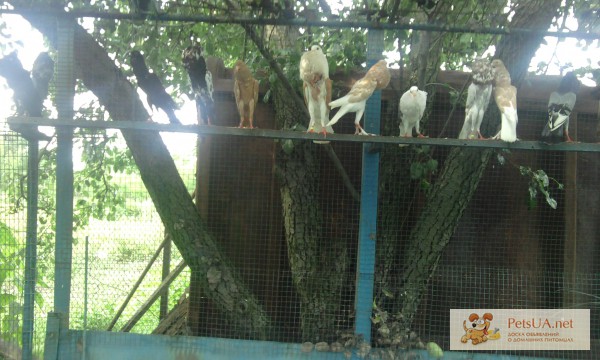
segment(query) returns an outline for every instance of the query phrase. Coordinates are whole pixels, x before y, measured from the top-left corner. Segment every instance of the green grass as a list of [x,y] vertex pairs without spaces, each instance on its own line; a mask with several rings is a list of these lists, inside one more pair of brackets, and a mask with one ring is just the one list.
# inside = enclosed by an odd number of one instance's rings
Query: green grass
[[[119,191],[125,194],[125,210],[117,220],[112,221],[91,219],[88,225],[73,234],[72,268],[70,314],[70,329],[84,329],[85,289],[85,269],[88,268],[87,311],[87,330],[105,330],[157,248],[163,240],[164,229],[138,173],[129,174],[114,174],[113,181],[119,185]],[[53,300],[54,292],[54,254],[52,241],[46,251],[38,250],[38,269],[44,273],[47,284],[38,284],[36,289],[39,294],[35,315],[34,353],[42,359],[47,316],[54,308]],[[118,331],[158,287],[161,283],[162,255],[160,255],[119,319],[113,330]],[[0,220],[10,227],[18,241],[24,248],[26,223],[25,211],[11,214],[7,211],[0,211]],[[157,301],[135,326],[131,332],[150,334],[159,323],[159,301]],[[170,286],[169,308],[175,305],[189,283],[189,271],[185,270]],[[188,189],[193,189],[193,161],[186,160],[179,168]],[[174,245],[172,249],[171,270],[180,262],[181,256]],[[0,210],[8,208],[7,199],[4,194],[0,194]],[[23,296],[11,286],[18,302],[22,304]],[[85,256],[85,240],[87,236],[89,243],[88,259]],[[23,281],[16,278],[9,281]]]

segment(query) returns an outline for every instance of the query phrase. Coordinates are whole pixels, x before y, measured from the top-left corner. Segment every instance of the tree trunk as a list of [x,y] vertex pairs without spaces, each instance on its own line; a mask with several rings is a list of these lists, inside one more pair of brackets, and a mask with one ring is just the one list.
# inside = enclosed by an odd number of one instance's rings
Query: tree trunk
[[[229,265],[204,225],[167,149],[158,132],[127,130],[123,130],[122,133],[138,167],[143,181],[166,228],[189,267],[199,275],[199,283],[205,293],[226,317],[231,326],[239,336],[264,339],[267,335],[269,324],[266,314],[256,298]],[[75,32],[74,68],[77,77],[95,94],[114,120],[147,121],[148,115],[135,90],[104,50],[85,30],[73,21]],[[28,16],[27,20],[46,35],[51,42],[56,40],[55,18],[44,18],[37,16]],[[18,10],[20,1],[11,2]],[[67,17],[58,21],[70,21]],[[57,87],[62,79],[56,79]]]
[[[397,259],[407,241],[405,234],[409,234],[410,226],[414,221],[415,205],[418,186],[410,176],[410,169],[413,162],[419,160],[410,147],[385,146],[381,153],[381,163],[380,168],[378,233],[375,293],[378,306],[384,306],[388,301],[386,294],[394,288],[395,284],[393,279],[398,276]],[[411,49],[416,49],[408,54],[407,81],[400,79],[401,87],[398,92],[398,97],[392,101],[382,113],[388,115],[384,124],[383,135],[397,136],[401,121],[398,109],[398,102],[401,95],[412,85],[417,85],[420,89],[428,92],[428,105],[424,116],[421,121],[421,129],[427,128],[427,120],[432,112],[431,108],[435,101],[437,85],[426,87],[426,84],[435,83],[440,69],[439,65],[443,42],[441,38],[446,35],[439,32],[415,32],[411,37]],[[444,20],[429,16],[420,10],[415,16],[417,23],[434,22]],[[452,4],[439,2],[438,7],[444,8],[438,12],[448,14],[444,10]]]
[[[301,321],[302,341],[332,341],[335,337],[335,321],[339,311],[341,290],[343,286],[348,262],[347,252],[343,244],[338,243],[338,239],[325,239],[322,235],[323,220],[319,198],[319,186],[320,182],[319,161],[316,152],[318,146],[308,141],[294,141],[284,140],[276,155],[276,171],[280,185],[280,190],[289,261],[295,287],[300,297],[301,307]],[[274,88],[274,98],[277,124],[284,129],[289,129],[297,120],[297,115],[301,112],[280,85]]]
[[[453,148],[450,153],[439,176],[430,193],[426,204],[411,234],[409,246],[403,257],[404,271],[400,279],[398,297],[401,303],[401,312],[405,329],[410,327],[428,282],[435,270],[443,251],[448,243],[464,211],[474,194],[482,174],[494,150],[488,149]],[[511,74],[514,84],[519,84],[527,72],[530,61],[543,39],[540,35],[508,35],[503,37],[497,48],[496,57],[504,61]],[[560,5],[560,0],[538,1],[525,1],[516,8],[516,12],[511,22],[511,26],[517,28],[531,28],[545,31],[549,26]],[[487,113],[484,122],[489,122],[494,115],[498,115],[496,110]]]

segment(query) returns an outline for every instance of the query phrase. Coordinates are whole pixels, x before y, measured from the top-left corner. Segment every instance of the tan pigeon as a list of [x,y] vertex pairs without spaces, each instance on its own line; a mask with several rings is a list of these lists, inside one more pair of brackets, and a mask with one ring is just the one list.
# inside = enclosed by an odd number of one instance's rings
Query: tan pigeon
[[329,108],[328,104],[331,100],[331,92],[332,82],[329,78],[329,71],[327,59],[320,46],[314,44],[310,50],[304,53],[301,58],[299,68],[300,77],[303,82],[303,89],[304,99],[308,109],[310,117],[308,132],[317,132],[325,134],[334,132],[331,126],[325,126],[329,119]]
[[340,107],[337,113],[327,124],[327,126],[332,126],[344,115],[349,112],[355,112],[355,126],[356,130],[354,134],[369,135],[360,125],[360,120],[365,110],[366,102],[375,90],[386,88],[389,83],[391,76],[385,60],[380,60],[370,68],[366,75],[355,83],[348,94],[328,104],[333,108]]
[[501,113],[501,128],[497,135],[493,139],[500,139],[507,142],[515,142],[517,139],[516,127],[518,122],[517,109],[517,100],[516,102],[517,91],[516,87],[512,86],[510,74],[501,60],[495,58],[491,64],[495,75],[493,88],[494,98]]
[[238,127],[242,128],[246,119],[250,129],[254,128],[253,127],[254,112],[258,103],[259,83],[253,76],[247,65],[241,60],[236,61],[233,72],[234,82],[234,93],[238,110],[240,117],[240,122]]

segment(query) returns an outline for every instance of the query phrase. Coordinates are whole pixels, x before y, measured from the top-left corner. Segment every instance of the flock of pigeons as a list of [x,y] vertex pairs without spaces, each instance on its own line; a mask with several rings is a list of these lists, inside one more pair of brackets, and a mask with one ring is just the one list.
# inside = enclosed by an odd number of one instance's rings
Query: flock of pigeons
[[[364,112],[367,100],[375,90],[385,88],[391,79],[385,61],[381,60],[370,68],[365,76],[354,84],[347,95],[331,102],[331,81],[329,77],[327,60],[321,48],[317,45],[313,45],[310,50],[302,55],[300,63],[300,77],[304,84],[304,95],[310,117],[309,132],[317,131],[324,134],[333,133],[332,126],[344,115],[349,112],[355,112],[355,134],[368,135],[360,125],[360,120]],[[480,128],[492,94],[501,114],[501,130],[491,138],[511,142],[517,141],[517,133],[516,129],[518,121],[516,96],[518,91],[511,83],[510,74],[501,60],[476,59],[472,66],[472,81],[468,89],[464,124],[459,135],[459,139],[483,139]],[[562,79],[559,89],[551,94],[548,106],[548,121],[542,133],[542,139],[547,142],[557,142],[563,140],[572,141],[568,134],[569,116],[575,104],[576,96],[580,84],[572,71]],[[413,137],[413,128],[418,137],[424,137],[420,131],[420,122],[425,110],[427,99],[427,93],[413,86],[402,95],[399,102],[399,112],[402,118],[399,135],[403,137]],[[339,107],[341,108],[329,121],[329,109]]]
[[[327,59],[320,46],[314,44],[300,59],[299,74],[303,84],[303,93],[310,117],[309,132],[316,132],[324,134],[333,133],[333,127],[344,114],[355,112],[355,135],[369,135],[360,124],[368,100],[373,93],[388,86],[391,76],[384,59],[374,64],[361,79],[355,82],[348,94],[336,100],[331,100],[332,86]],[[492,138],[510,142],[517,141],[517,90],[511,83],[510,74],[501,60],[476,59],[472,66],[472,81],[468,89],[464,124],[459,135],[459,139],[483,139],[480,128],[492,94],[501,114],[501,130]],[[42,117],[43,100],[48,96],[48,87],[54,71],[54,62],[46,52],[41,53],[35,61],[31,72],[24,69],[15,52],[0,59],[0,76],[5,77],[9,86],[13,91],[18,116]],[[214,121],[214,107],[212,74],[207,67],[203,49],[198,43],[183,50],[182,62],[188,74],[197,110],[200,125],[211,125]],[[572,141],[568,133],[569,118],[574,106],[580,83],[573,72],[564,76],[557,91],[552,93],[548,105],[548,121],[542,132],[542,140],[548,142]],[[148,105],[153,109],[161,109],[166,113],[171,123],[181,124],[175,113],[178,105],[166,91],[157,75],[149,70],[141,53],[134,49],[128,56],[138,86],[146,93]],[[244,61],[237,60],[233,72],[235,97],[240,119],[239,127],[254,127],[253,117],[258,102],[259,84]],[[413,137],[413,128],[418,137],[422,137],[419,124],[426,108],[427,93],[413,86],[400,97],[399,110],[402,119],[399,136]],[[48,136],[30,128],[13,129],[20,132],[27,138],[49,140]],[[329,120],[330,109],[339,107],[337,113]]]
[[[465,122],[459,135],[459,139],[484,139],[480,131],[480,127],[492,95],[501,113],[501,129],[493,139],[500,139],[509,142],[517,141],[516,127],[518,121],[516,99],[517,90],[511,83],[510,74],[501,60],[497,59],[490,62],[485,59],[476,59],[472,66],[472,82],[468,89],[465,113]],[[558,89],[551,93],[548,105],[548,120],[542,132],[542,142],[556,143],[565,140],[569,142],[573,141],[568,134],[569,118],[575,104],[576,96],[580,86],[580,82],[573,72],[569,72],[562,79]]]

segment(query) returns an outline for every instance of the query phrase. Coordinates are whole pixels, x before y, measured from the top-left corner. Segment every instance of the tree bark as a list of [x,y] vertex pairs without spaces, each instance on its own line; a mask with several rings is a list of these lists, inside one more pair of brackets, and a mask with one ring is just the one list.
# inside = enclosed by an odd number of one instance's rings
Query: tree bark
[[[490,149],[477,149],[453,148],[450,153],[439,176],[430,193],[426,204],[411,234],[407,251],[403,254],[401,260],[404,265],[404,271],[400,278],[397,296],[400,302],[403,327],[409,329],[416,313],[422,296],[447,244],[452,236],[465,209],[471,200],[484,170],[494,152]],[[508,35],[503,37],[497,47],[496,57],[503,61],[511,73],[514,85],[518,86],[526,74],[530,61],[542,40],[542,36],[530,35]],[[544,30],[548,28],[560,5],[560,0],[538,1],[524,1],[517,6],[516,11],[511,22],[511,26]],[[498,113],[498,109],[487,112],[484,122],[490,122]]]
[[[286,240],[288,247],[288,256],[295,287],[300,297],[301,307],[301,323],[302,341],[334,341],[336,318],[339,311],[341,290],[343,286],[348,265],[348,258],[345,246],[333,238],[327,239],[322,236],[323,219],[318,196],[320,183],[319,162],[316,152],[318,146],[308,141],[297,141],[292,143],[287,140],[277,149],[276,160],[276,172],[279,179]],[[297,114],[302,113],[281,86],[275,86],[274,97],[277,124],[284,129],[289,129],[297,120]]]
[[[266,313],[258,301],[230,266],[204,225],[167,149],[158,132],[123,130],[122,133],[138,167],[143,181],[165,226],[186,262],[195,273],[201,274],[199,282],[205,293],[219,308],[237,334],[244,337],[264,339],[267,335],[269,324]],[[82,80],[85,86],[95,94],[114,120],[145,121],[149,118],[135,90],[103,48],[80,26],[74,20],[75,34],[74,69],[78,78]],[[27,20],[49,38],[52,43],[56,40],[55,18],[44,18],[37,16],[28,16]],[[21,1],[10,2],[18,9]],[[57,21],[72,21],[69,17]],[[56,79],[57,86],[60,86],[60,79]]]

